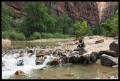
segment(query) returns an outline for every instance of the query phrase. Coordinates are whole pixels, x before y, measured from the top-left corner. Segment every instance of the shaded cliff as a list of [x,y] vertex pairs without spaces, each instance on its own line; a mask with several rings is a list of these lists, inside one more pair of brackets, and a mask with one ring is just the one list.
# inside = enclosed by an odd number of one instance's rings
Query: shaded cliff
[[[51,13],[55,15],[56,16],[58,16],[64,13],[66,13],[71,17],[76,20],[87,20],[90,25],[98,25],[102,22],[103,22],[108,19],[111,18],[118,3],[116,2],[87,2],[73,1],[75,2],[69,1],[70,2],[66,1],[67,2],[63,1],[65,2],[59,1],[60,2],[50,1],[42,1],[42,3],[43,3],[50,9]],[[28,2],[23,2],[15,1],[13,2],[6,2],[8,6],[9,5],[11,9],[15,9],[17,11],[22,11],[22,13],[25,6],[27,3]]]

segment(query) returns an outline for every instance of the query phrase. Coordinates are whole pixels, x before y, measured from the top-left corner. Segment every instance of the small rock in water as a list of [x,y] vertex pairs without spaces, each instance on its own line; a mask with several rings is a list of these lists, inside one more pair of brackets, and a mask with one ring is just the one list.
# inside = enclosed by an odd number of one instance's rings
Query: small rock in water
[[19,76],[23,76],[26,75],[23,71],[19,70],[18,69],[15,73],[15,75]]
[[23,66],[24,65],[24,61],[23,60],[19,60],[17,64],[17,66]]

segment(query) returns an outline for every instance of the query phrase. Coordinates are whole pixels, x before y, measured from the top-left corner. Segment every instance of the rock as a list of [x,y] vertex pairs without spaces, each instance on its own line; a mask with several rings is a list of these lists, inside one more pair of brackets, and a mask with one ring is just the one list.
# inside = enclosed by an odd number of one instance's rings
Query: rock
[[24,61],[23,60],[19,60],[17,63],[17,66],[23,66],[24,65]]
[[53,55],[56,56],[60,56],[65,55],[62,53],[65,53],[65,50],[61,49],[56,49],[53,51]]
[[40,51],[36,53],[36,57],[38,57],[45,56],[50,54],[48,50],[40,50]]
[[96,62],[98,58],[99,60],[100,56],[99,53],[95,52],[90,53],[92,54],[88,54],[80,56],[79,60],[80,58],[80,64],[91,64]]
[[94,43],[96,44],[105,42],[104,41],[104,39],[99,39],[101,40],[98,40]]
[[26,74],[22,71],[21,70],[17,70],[15,73],[15,75],[20,76],[25,76]]
[[102,65],[108,66],[112,66],[118,64],[118,58],[114,57],[104,54],[103,54],[100,59]]
[[80,61],[79,56],[73,56],[69,57],[69,63],[80,63]]
[[26,52],[29,53],[34,53],[34,50],[32,49],[30,49]]
[[46,57],[44,56],[42,57],[37,57],[35,61],[36,63],[36,65],[43,64],[44,60],[45,62]]
[[117,56],[119,55],[119,53],[118,49],[119,51],[118,46],[118,40],[115,40],[117,41],[113,41],[109,46],[109,48],[111,51],[115,51]]
[[117,55],[115,51],[107,50],[103,50],[105,51],[99,51],[100,56],[101,55],[104,54],[109,55],[115,57],[117,57]]
[[59,64],[59,62],[60,64],[59,59],[55,59],[47,63],[49,65],[54,65],[55,66]]

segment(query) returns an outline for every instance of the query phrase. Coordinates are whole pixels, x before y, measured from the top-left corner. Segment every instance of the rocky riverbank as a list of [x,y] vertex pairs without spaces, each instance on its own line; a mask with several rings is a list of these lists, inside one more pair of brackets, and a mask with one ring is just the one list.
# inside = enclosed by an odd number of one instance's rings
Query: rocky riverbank
[[[79,41],[72,41],[61,43],[59,41],[59,45],[58,47],[42,49],[40,48],[30,48],[26,47],[25,49],[16,49],[4,51],[3,52],[2,54],[3,56],[7,54],[13,54],[13,55],[17,53],[18,55],[16,57],[17,59],[20,58],[24,57],[26,53],[29,56],[27,57],[32,57],[33,55],[35,56],[34,61],[36,65],[40,65],[44,64],[45,60],[49,57],[46,57],[51,55],[55,58],[53,58],[47,62],[47,65],[50,66],[70,66],[75,64],[84,65],[89,65],[97,63],[99,60],[99,64],[105,66],[109,66],[115,68],[119,67],[118,66],[118,50],[115,49],[118,49],[118,39],[104,37],[98,36],[89,36],[91,37],[86,37],[85,36],[84,41],[86,45],[87,46],[83,49],[79,49],[75,47],[77,47],[77,42]],[[25,62],[23,59],[19,59],[17,63],[17,66],[24,66]],[[107,77],[107,78],[111,78],[112,75],[108,76]],[[4,67],[4,63],[2,60],[2,64]],[[115,77],[119,74],[115,73]],[[16,73],[19,74],[19,72]],[[20,72],[22,73],[21,70]]]

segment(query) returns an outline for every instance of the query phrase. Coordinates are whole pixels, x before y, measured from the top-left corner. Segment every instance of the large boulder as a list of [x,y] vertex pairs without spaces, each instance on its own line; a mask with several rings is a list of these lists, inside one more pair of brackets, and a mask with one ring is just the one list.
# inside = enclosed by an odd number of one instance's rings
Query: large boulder
[[118,44],[118,40],[113,41],[109,46],[109,49],[116,52],[117,57],[119,53]]
[[99,60],[100,56],[99,53],[95,52],[91,52],[90,54],[87,54],[80,56],[79,60],[80,62],[80,64],[91,64],[96,62],[98,58]]
[[107,66],[111,66],[119,64],[118,63],[118,58],[116,57],[114,57],[104,54],[100,57],[100,61],[102,65]]

